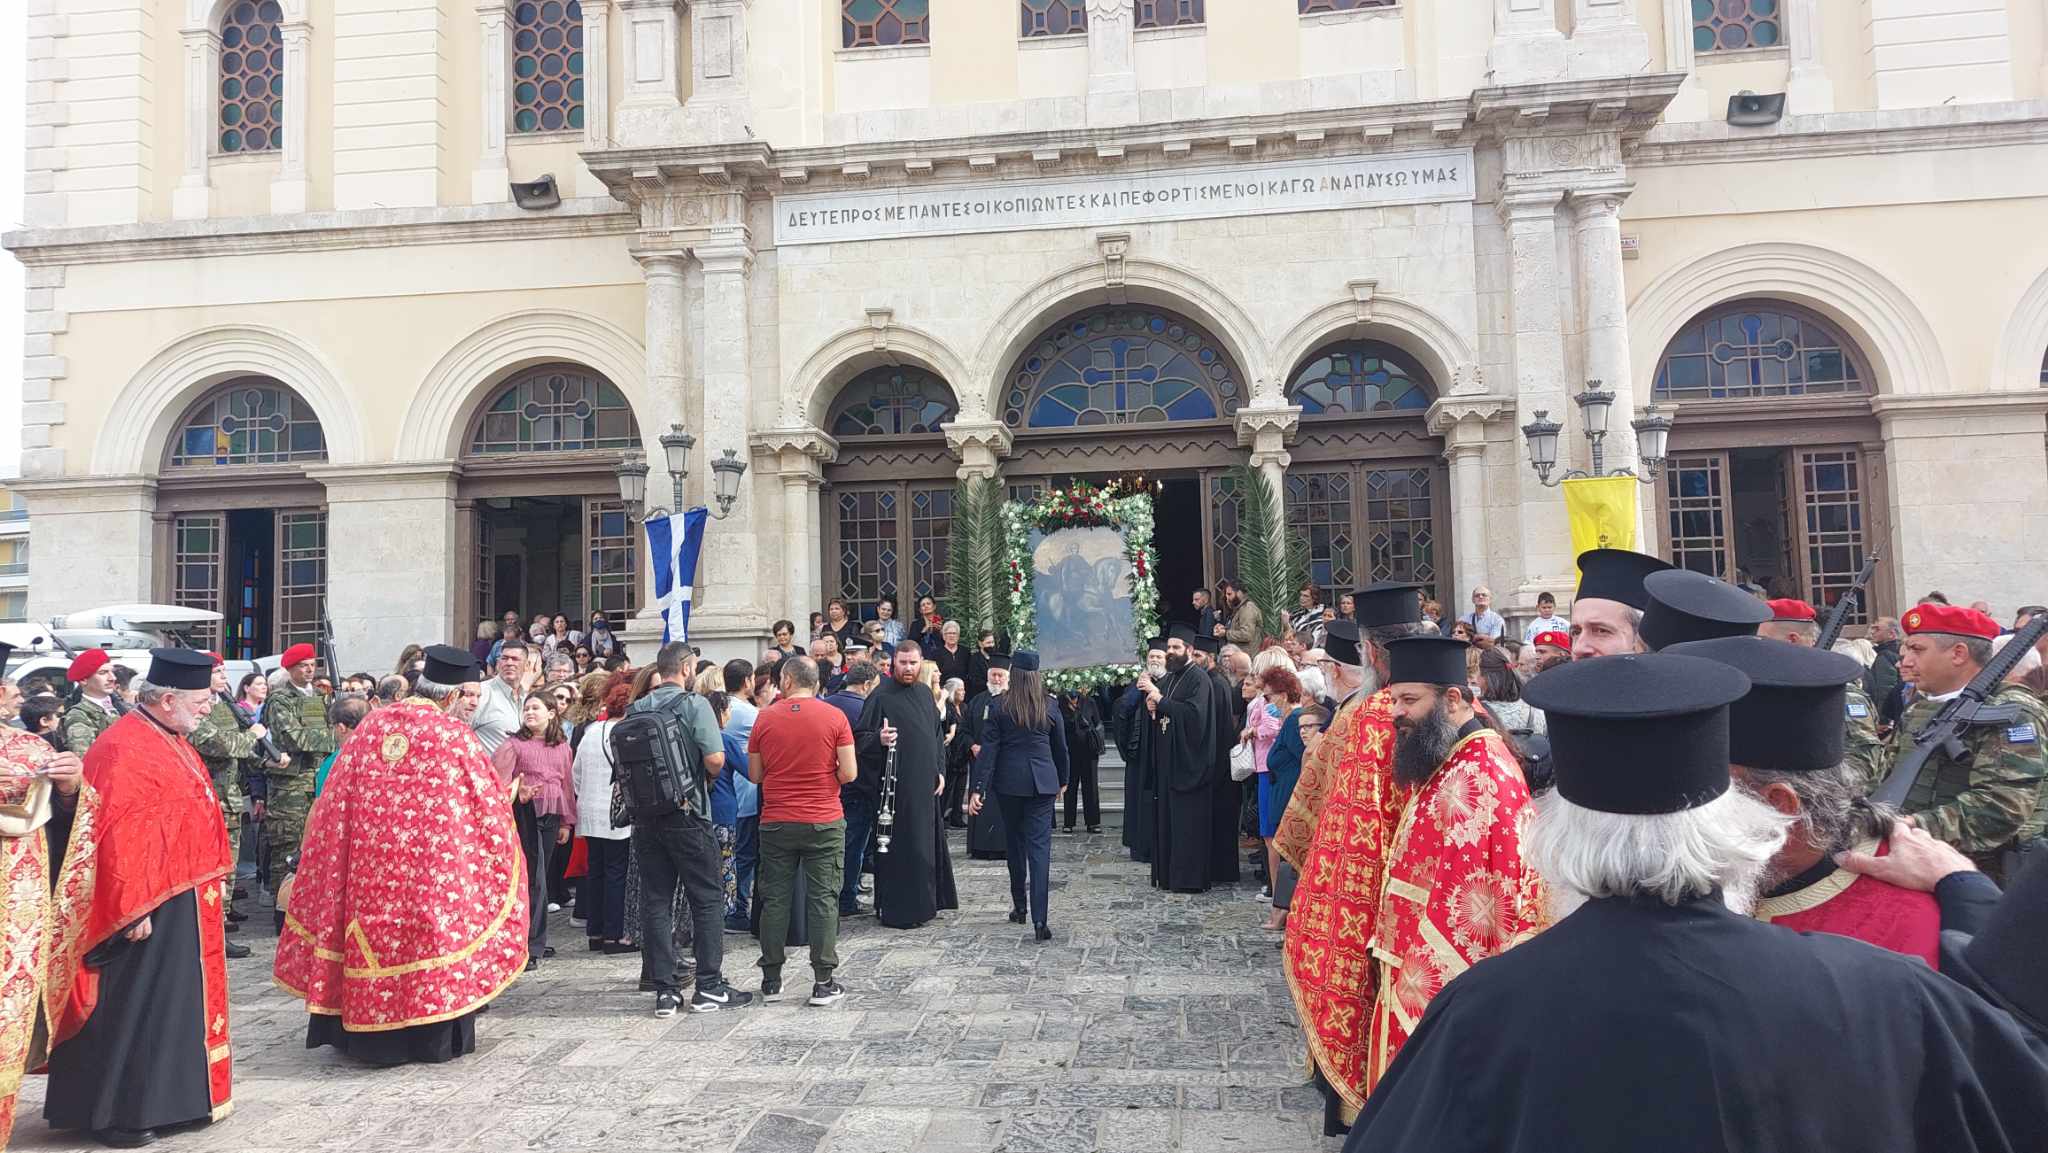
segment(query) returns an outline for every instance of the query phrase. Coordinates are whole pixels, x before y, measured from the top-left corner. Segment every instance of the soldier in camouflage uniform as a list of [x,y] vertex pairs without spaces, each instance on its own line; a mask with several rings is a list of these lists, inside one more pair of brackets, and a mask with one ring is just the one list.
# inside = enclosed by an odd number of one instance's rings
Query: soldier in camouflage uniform
[[119,714],[114,702],[115,672],[108,664],[109,656],[104,649],[87,649],[77,655],[67,670],[67,678],[77,686],[79,697],[65,713],[59,727],[67,750],[81,757],[88,751],[94,741],[114,723]]
[[316,654],[310,644],[297,644],[286,650],[282,662],[290,680],[270,693],[263,712],[279,750],[289,759],[285,768],[266,767],[267,791],[265,822],[272,853],[268,888],[274,896],[290,870],[290,860],[299,850],[319,765],[338,746],[327,718],[327,702],[313,687]]
[[[2038,803],[2048,765],[2042,742],[2048,731],[2048,711],[2026,688],[2006,683],[1988,698],[1975,723],[1961,738],[1968,754],[1960,760],[1939,749],[1920,769],[1901,807],[1920,827],[1968,855],[1994,880],[2006,881],[2006,865],[2041,839],[2047,814]],[[1967,609],[1929,603],[1909,610],[1902,618],[1901,675],[1916,688],[1890,744],[1893,757],[1904,756],[1913,746],[1913,734],[1926,726],[1946,697],[1963,688],[1989,658],[1998,626],[1989,616]]]
[[[1883,780],[1891,764],[1890,751],[1876,733],[1877,709],[1856,684],[1846,688],[1844,762],[1858,771],[1866,783],[1866,790],[1874,790]],[[1757,635],[1810,648],[1817,643],[1820,631],[1816,610],[1807,602],[1795,599],[1776,599],[1767,602],[1774,618],[1759,626]]]
[[[257,746],[267,730],[259,724],[244,728],[227,696],[227,676],[221,660],[216,656],[212,677],[212,688],[215,698],[212,708],[188,738],[206,765],[220,804],[229,839],[232,860],[240,861],[241,816],[245,800],[238,780],[242,764],[255,758]],[[229,922],[244,920],[232,907],[233,883],[231,877],[225,911]]]

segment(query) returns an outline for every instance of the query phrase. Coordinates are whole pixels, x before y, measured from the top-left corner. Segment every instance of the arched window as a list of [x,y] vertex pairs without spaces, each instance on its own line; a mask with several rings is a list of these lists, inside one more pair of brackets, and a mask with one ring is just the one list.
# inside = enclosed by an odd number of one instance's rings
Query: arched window
[[1086,30],[1085,0],[1020,0],[1021,38],[1034,38],[1084,34]]
[[1690,0],[1695,52],[1701,54],[1757,48],[1777,47],[1783,43],[1782,10],[1783,0]]
[[1110,306],[1066,319],[1036,339],[1011,372],[1003,419],[1011,428],[1049,428],[1207,420],[1234,413],[1242,403],[1243,386],[1230,359],[1213,337],[1191,321],[1159,309]]
[[558,364],[526,370],[507,383],[482,412],[470,441],[472,455],[618,450],[635,447],[641,442],[636,420],[624,396],[606,378],[581,366]]
[[1288,400],[1302,407],[1304,415],[1342,415],[1427,409],[1435,392],[1430,379],[1403,352],[1380,341],[1350,340],[1322,347],[1296,371],[1288,386]]
[[2040,376],[2040,382],[2044,387],[2048,387],[2048,353],[2044,353]]
[[957,414],[957,402],[951,389],[938,376],[913,366],[883,366],[864,371],[844,385],[834,403],[828,426],[832,436],[840,439],[934,433]]
[[239,0],[226,8],[220,22],[221,49],[218,88],[218,146],[223,155],[281,150],[280,128],[284,119],[284,47],[280,32],[282,13],[278,0]]
[[1135,15],[1135,27],[1139,29],[1197,25],[1203,24],[1205,19],[1205,0],[1136,0]]
[[930,40],[929,0],[841,0],[842,22],[842,48],[928,44]]
[[513,76],[513,132],[521,133],[579,130],[584,126],[584,32],[581,0],[521,0],[514,8]]
[[315,462],[327,460],[323,431],[315,414],[296,394],[275,380],[261,376],[234,380],[198,401],[184,414],[172,447],[170,465],[175,468]]
[[1830,394],[1857,394],[1867,391],[1867,380],[1852,343],[1825,321],[1804,310],[1776,301],[1748,301],[1717,307],[1690,321],[1666,347],[1655,378],[1654,393],[1658,400],[1758,399]]
[[1392,6],[1397,0],[1297,0],[1298,13],[1302,15]]

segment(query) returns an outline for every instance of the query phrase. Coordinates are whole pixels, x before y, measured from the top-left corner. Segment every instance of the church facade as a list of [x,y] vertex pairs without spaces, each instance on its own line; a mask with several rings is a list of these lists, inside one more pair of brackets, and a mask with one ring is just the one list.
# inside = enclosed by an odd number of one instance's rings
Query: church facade
[[[506,609],[649,618],[651,566],[617,472],[635,454],[653,465],[646,504],[673,505],[661,437],[678,425],[695,438],[684,502],[709,504],[717,458],[747,463],[729,515],[711,521],[693,594],[693,632],[715,655],[753,654],[774,619],[947,591],[951,501],[959,477],[998,474],[1019,497],[1080,477],[1143,485],[1154,493],[1167,597],[1234,574],[1243,472],[1277,492],[1325,590],[1413,578],[1453,609],[1480,583],[1512,614],[1574,581],[1560,473],[1592,467],[1581,393],[1611,393],[1600,464],[1639,473],[1639,547],[1825,605],[1881,546],[1876,611],[1936,589],[2011,611],[2048,548],[2048,31],[2038,5],[2006,0],[1477,0],[1469,4],[1219,0],[487,0],[459,13],[435,0],[31,0],[28,224],[5,244],[29,268],[22,495],[35,506],[31,618],[108,602],[167,601],[221,609],[233,654],[269,654],[333,621],[346,666],[376,666],[408,641],[465,640]],[[1673,421],[1664,458],[1641,461],[1630,421],[1655,412]],[[1553,474],[1532,469],[1523,425],[1562,424]]]

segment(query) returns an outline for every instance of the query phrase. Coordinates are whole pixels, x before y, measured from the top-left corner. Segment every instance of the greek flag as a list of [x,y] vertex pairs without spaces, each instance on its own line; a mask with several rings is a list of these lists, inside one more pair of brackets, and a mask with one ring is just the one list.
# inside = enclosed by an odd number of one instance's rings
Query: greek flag
[[664,623],[663,644],[688,639],[688,625],[693,593],[692,586],[708,515],[706,508],[700,507],[686,511],[680,519],[667,515],[650,518],[645,523],[653,572],[656,600],[661,609]]

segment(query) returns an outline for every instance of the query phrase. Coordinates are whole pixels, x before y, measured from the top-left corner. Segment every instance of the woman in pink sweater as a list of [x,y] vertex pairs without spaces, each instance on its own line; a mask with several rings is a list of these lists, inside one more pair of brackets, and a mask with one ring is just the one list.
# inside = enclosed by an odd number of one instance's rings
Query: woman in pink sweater
[[566,851],[577,818],[572,749],[564,736],[550,695],[537,691],[527,695],[522,706],[522,729],[502,743],[492,759],[497,772],[514,788],[515,816],[527,867],[530,914],[528,972],[538,968],[541,959],[555,952],[547,943],[547,882],[550,858],[559,849]]

